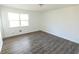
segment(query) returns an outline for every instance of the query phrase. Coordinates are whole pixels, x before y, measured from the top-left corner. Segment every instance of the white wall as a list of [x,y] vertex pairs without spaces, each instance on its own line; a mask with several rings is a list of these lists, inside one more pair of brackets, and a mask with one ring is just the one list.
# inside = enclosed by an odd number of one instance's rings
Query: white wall
[[[0,30],[0,53],[2,48],[2,43],[4,42],[2,40],[1,30]],[[0,28],[1,29],[1,28]]]
[[[6,38],[4,37],[8,37],[12,36],[26,33],[36,31],[40,30],[39,29],[39,22],[40,16],[39,18],[40,14],[39,12],[31,11],[21,10],[17,9],[3,8],[2,9],[1,13],[2,11],[2,16],[3,30],[3,37]],[[10,28],[8,27],[9,23],[8,25],[7,12],[9,11],[22,13],[26,13],[29,14],[29,26],[23,27],[14,28]],[[19,32],[19,30],[22,30],[22,32]]]
[[[4,8],[3,7],[1,13],[2,11],[2,18],[3,26],[3,30],[2,33],[4,34],[2,34],[4,38],[7,37],[8,37],[12,36],[26,33],[35,31],[42,30],[44,31],[60,37],[70,40],[74,42],[79,43],[79,6],[72,6],[74,7],[70,7],[54,10],[53,10],[45,12],[40,12],[28,11],[16,9]],[[8,28],[8,23],[7,19],[8,21],[7,16],[7,11],[17,12],[26,13],[30,15],[30,19],[29,20],[30,26],[26,27],[11,28]],[[20,28],[22,31],[23,32],[19,32]]]
[[41,30],[42,30],[55,35],[66,39],[70,40],[74,42],[79,43],[79,6],[72,6],[74,7],[69,7],[55,10],[47,11],[49,12],[45,12],[41,15],[43,16],[42,19],[42,25],[39,26],[41,26]]
[[0,14],[0,52],[2,47],[3,42],[2,39],[1,28],[1,11]]

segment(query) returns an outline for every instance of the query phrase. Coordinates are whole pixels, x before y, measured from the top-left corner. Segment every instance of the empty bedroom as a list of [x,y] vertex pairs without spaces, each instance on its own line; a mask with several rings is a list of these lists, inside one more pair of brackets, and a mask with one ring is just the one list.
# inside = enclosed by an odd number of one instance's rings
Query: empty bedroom
[[0,4],[0,54],[78,54],[79,52],[79,5],[77,4]]

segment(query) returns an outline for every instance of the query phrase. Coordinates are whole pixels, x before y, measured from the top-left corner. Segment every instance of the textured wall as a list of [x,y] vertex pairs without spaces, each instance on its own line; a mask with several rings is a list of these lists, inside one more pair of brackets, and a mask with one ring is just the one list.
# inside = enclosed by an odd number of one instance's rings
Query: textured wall
[[42,30],[55,35],[58,36],[59,36],[66,39],[79,43],[79,6],[72,6],[74,7],[69,7],[55,10],[47,11],[49,12],[45,12],[41,15],[43,16],[42,19],[43,20],[42,23],[41,28]]
[[[40,16],[39,18],[40,13],[39,12],[31,11],[21,10],[17,9],[3,8],[2,9],[2,16],[3,30],[4,30],[3,33],[4,33],[3,37],[6,38],[4,37],[8,37],[12,36],[26,33],[36,31],[40,30],[39,29],[39,22]],[[16,12],[29,14],[29,26],[21,27],[9,28],[8,24],[9,26],[8,22],[7,13],[8,12],[12,11],[10,12]],[[22,30],[22,32],[19,32],[19,30]]]

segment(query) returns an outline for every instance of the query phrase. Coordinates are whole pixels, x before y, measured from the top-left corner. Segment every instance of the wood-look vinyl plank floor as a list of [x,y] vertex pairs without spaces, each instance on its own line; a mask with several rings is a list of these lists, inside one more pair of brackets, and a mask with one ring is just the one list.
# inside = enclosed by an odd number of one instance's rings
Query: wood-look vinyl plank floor
[[18,36],[7,38],[4,40],[2,51],[1,53],[4,54],[78,54],[79,52],[79,44],[77,44],[68,40],[55,36],[41,31],[36,32],[27,34],[20,35]]

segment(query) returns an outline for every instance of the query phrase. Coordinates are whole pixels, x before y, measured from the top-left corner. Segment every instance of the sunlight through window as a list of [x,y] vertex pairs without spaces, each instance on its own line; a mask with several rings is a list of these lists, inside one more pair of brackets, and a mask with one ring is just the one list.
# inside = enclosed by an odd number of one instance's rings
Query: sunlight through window
[[8,12],[8,17],[9,23],[9,27],[17,27],[24,26],[28,26],[29,24],[29,18],[28,14],[22,14],[16,13]]

